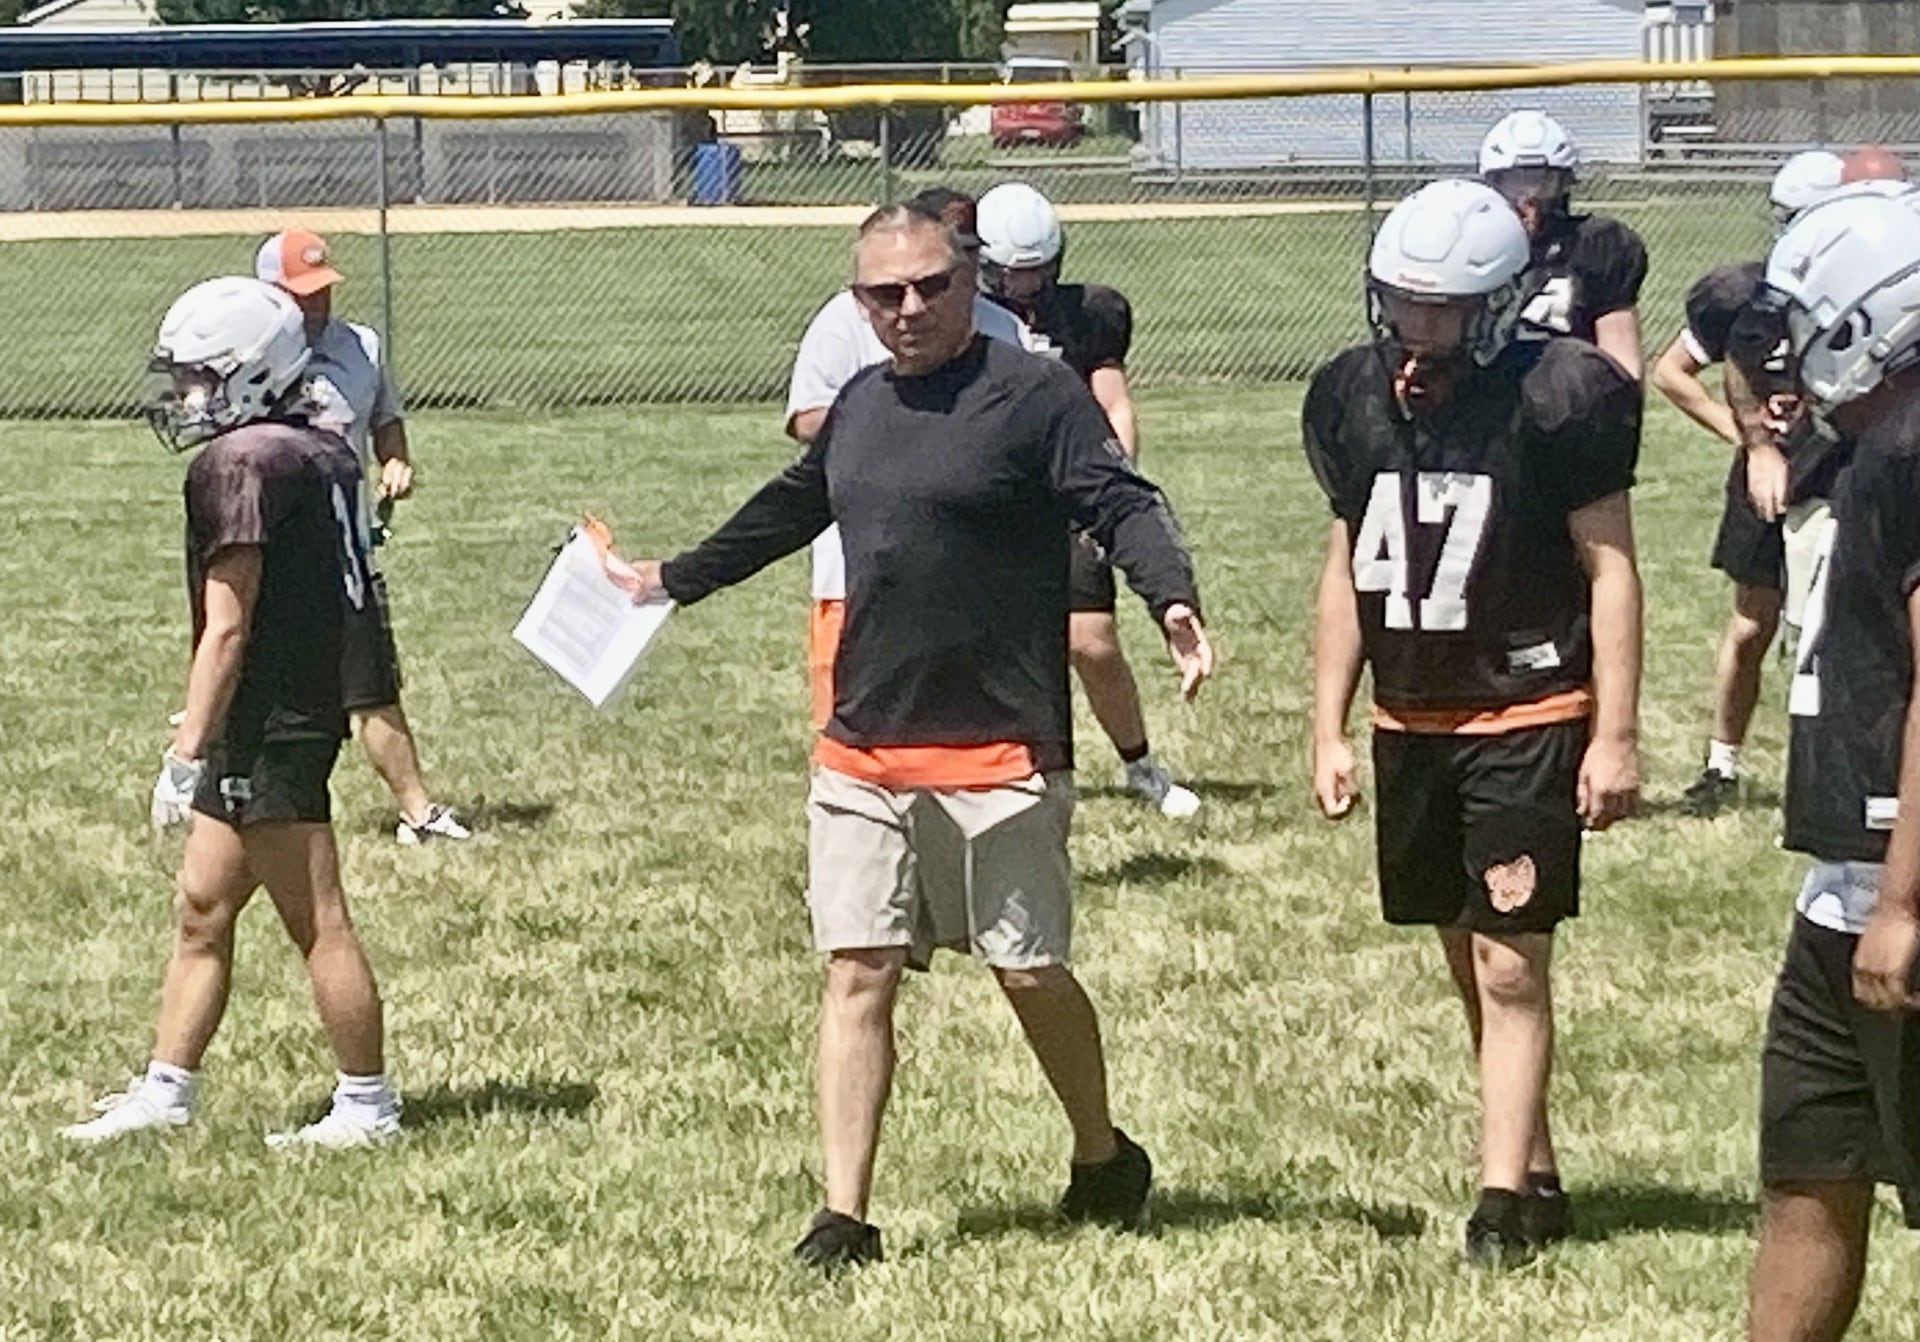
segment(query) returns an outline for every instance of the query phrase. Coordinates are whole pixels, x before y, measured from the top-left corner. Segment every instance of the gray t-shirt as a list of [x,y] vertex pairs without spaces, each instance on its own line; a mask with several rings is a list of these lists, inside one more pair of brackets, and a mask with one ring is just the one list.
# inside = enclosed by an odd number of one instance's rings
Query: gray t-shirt
[[379,336],[371,328],[337,318],[331,319],[311,346],[312,355],[305,374],[313,424],[344,437],[361,457],[363,469],[371,476],[377,472],[371,451],[374,431],[404,417],[404,407],[400,394],[380,362]]

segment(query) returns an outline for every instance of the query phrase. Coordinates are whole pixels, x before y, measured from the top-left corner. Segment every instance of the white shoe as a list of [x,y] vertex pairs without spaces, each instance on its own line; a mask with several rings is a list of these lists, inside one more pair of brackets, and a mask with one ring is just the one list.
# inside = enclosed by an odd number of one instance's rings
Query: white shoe
[[1201,799],[1192,791],[1176,783],[1164,767],[1148,757],[1129,763],[1126,767],[1126,788],[1167,818],[1184,820],[1194,817],[1201,808]]
[[192,1118],[190,1105],[185,1102],[167,1102],[158,1087],[149,1087],[143,1078],[136,1078],[125,1091],[101,1097],[92,1104],[97,1116],[90,1120],[62,1128],[59,1135],[79,1143],[100,1143],[139,1131],[168,1130],[186,1125]]
[[269,1134],[265,1140],[271,1149],[286,1150],[309,1148],[340,1150],[378,1146],[397,1140],[401,1135],[400,1106],[397,1100],[392,1105],[375,1108],[369,1106],[334,1104],[327,1114],[318,1121],[293,1131]]
[[471,831],[460,822],[449,807],[437,804],[429,807],[426,819],[417,826],[402,817],[396,832],[396,841],[404,846],[417,846],[435,839],[461,841],[471,838]]

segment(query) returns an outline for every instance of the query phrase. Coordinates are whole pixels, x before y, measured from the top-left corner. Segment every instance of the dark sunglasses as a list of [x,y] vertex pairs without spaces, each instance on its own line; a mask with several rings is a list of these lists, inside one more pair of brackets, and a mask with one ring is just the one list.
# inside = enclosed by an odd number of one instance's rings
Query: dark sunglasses
[[851,286],[856,298],[870,308],[878,310],[896,310],[904,306],[909,290],[918,295],[923,302],[930,303],[946,293],[952,285],[960,268],[957,264],[935,273],[899,282],[886,282],[866,284],[856,283]]

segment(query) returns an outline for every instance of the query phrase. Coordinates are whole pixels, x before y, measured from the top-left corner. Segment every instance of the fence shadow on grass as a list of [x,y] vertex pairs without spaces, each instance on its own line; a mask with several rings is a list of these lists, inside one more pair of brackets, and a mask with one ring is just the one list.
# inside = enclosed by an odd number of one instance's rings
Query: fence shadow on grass
[[1750,1234],[1758,1214],[1758,1204],[1750,1197],[1676,1186],[1635,1183],[1573,1187],[1574,1240],[1600,1243],[1615,1236],[1647,1232],[1711,1234]]
[[410,1130],[419,1130],[454,1121],[472,1122],[493,1114],[510,1114],[574,1118],[582,1115],[598,1098],[598,1088],[591,1083],[540,1080],[521,1082],[490,1080],[473,1087],[434,1087],[419,1093],[408,1093],[404,1098],[403,1125]]
[[[1139,1233],[1150,1236],[1171,1230],[1210,1230],[1245,1221],[1297,1224],[1354,1223],[1371,1228],[1383,1241],[1417,1237],[1426,1229],[1427,1214],[1404,1204],[1374,1204],[1351,1198],[1303,1197],[1283,1188],[1218,1191],[1174,1188],[1152,1193]],[[1003,1207],[976,1207],[961,1211],[956,1230],[961,1238],[987,1238],[1013,1233],[1064,1235],[1074,1229],[1061,1221],[1052,1205],[1027,1204]]]

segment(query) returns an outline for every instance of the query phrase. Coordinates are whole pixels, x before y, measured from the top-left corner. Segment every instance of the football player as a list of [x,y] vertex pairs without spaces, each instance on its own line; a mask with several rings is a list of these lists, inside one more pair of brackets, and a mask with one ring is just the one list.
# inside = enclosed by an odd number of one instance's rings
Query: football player
[[1835,432],[1846,451],[1817,540],[1818,559],[1792,680],[1784,844],[1814,859],[1803,881],[1769,1016],[1762,1070],[1760,1161],[1764,1194],[1760,1236],[1750,1289],[1749,1338],[1756,1342],[1836,1342],[1846,1331],[1861,1293],[1875,1183],[1895,1185],[1909,1226],[1920,1228],[1920,1008],[1914,972],[1920,940],[1920,698],[1915,651],[1920,644],[1920,228],[1907,202],[1864,194],[1830,201],[1800,217],[1777,244],[1766,267],[1764,300],[1783,318],[1791,376],[1807,407]]
[[[1132,339],[1132,312],[1125,295],[1107,286],[1061,282],[1065,237],[1057,212],[1045,196],[1026,183],[1008,182],[990,189],[979,201],[980,281],[984,292],[1018,316],[1028,332],[1028,348],[1061,359],[1086,382],[1113,430],[1115,440],[1129,461],[1138,461],[1138,428],[1125,367]],[[1119,641],[1113,567],[1090,538],[1078,534],[1071,552],[1069,638],[1071,660],[1095,715],[1123,762],[1127,790],[1169,817],[1186,820],[1200,811],[1200,797],[1180,784],[1152,755],[1136,681]]]
[[[1784,458],[1771,443],[1752,453],[1736,450],[1727,479],[1722,514],[1710,563],[1734,582],[1733,613],[1720,642],[1714,666],[1712,726],[1703,771],[1684,793],[1685,806],[1694,815],[1712,815],[1736,794],[1742,745],[1759,693],[1764,656],[1777,631],[1786,589],[1784,540],[1780,518],[1784,509]],[[1725,359],[1733,325],[1760,286],[1764,260],[1723,264],[1697,279],[1685,298],[1686,324],[1651,369],[1650,382],[1684,414],[1738,450],[1741,436],[1730,406],[1706,387],[1699,374]],[[1831,151],[1811,150],[1791,156],[1773,177],[1769,194],[1777,235],[1800,213],[1840,187],[1844,161]]]
[[1640,377],[1642,361],[1637,301],[1647,270],[1646,250],[1633,229],[1609,216],[1572,213],[1571,194],[1579,166],[1578,150],[1565,127],[1542,111],[1521,110],[1504,117],[1484,137],[1478,160],[1480,176],[1509,200],[1524,222],[1533,248],[1527,281],[1528,295],[1519,332],[1524,339],[1568,334],[1597,345],[1634,379]]
[[96,1117],[63,1130],[74,1141],[90,1143],[187,1124],[193,1115],[202,1056],[221,1020],[230,986],[235,920],[261,884],[305,961],[316,1007],[339,1068],[332,1106],[318,1122],[268,1139],[277,1146],[349,1147],[380,1143],[399,1133],[399,1102],[385,1075],[382,1009],[375,981],[348,914],[330,818],[329,777],[347,726],[342,698],[341,647],[345,617],[369,599],[371,571],[354,508],[361,471],[345,441],[293,418],[309,353],[299,308],[288,295],[251,277],[197,284],[173,304],[163,321],[153,360],[171,386],[151,411],[155,428],[174,450],[201,449],[186,473],[187,566],[194,638],[184,708],[152,795],[151,817],[157,828],[189,823],[177,885],[175,933],[149,1065],[125,1092],[100,1101]]
[[1334,513],[1318,596],[1313,723],[1314,793],[1329,819],[1351,814],[1358,792],[1346,721],[1363,665],[1372,669],[1378,882],[1387,921],[1434,926],[1467,1014],[1481,1088],[1481,1193],[1465,1229],[1472,1262],[1508,1262],[1569,1233],[1570,1205],[1560,1182],[1546,1114],[1554,1030],[1549,973],[1556,926],[1579,911],[1581,834],[1626,816],[1638,796],[1637,703],[1641,656],[1640,590],[1629,508],[1640,432],[1640,389],[1614,362],[1580,339],[1515,340],[1530,249],[1523,224],[1501,196],[1480,182],[1446,179],[1418,190],[1389,213],[1368,260],[1375,338],[1332,358],[1313,378],[1303,410],[1303,446]]

